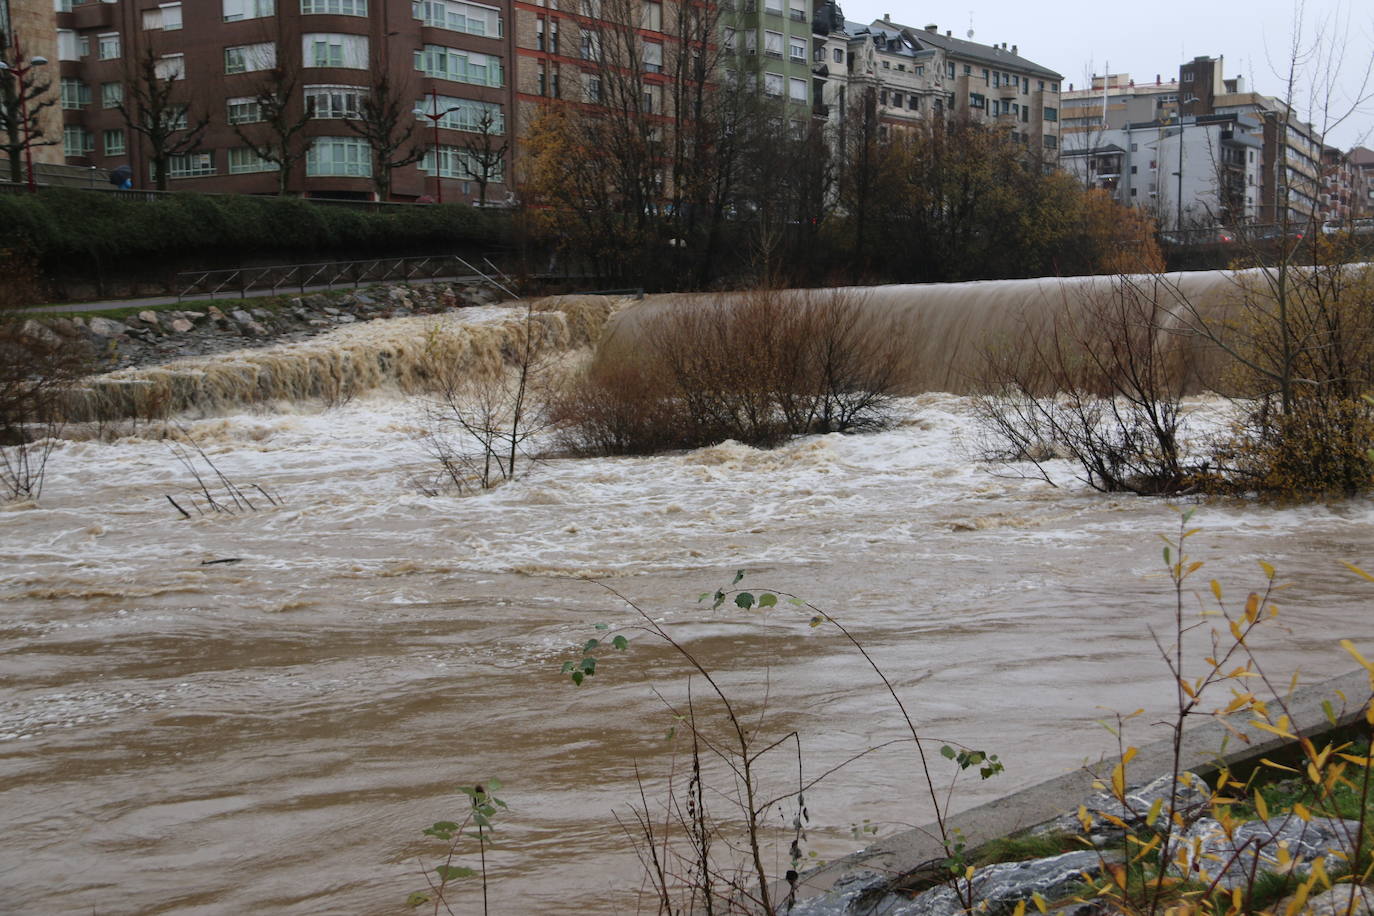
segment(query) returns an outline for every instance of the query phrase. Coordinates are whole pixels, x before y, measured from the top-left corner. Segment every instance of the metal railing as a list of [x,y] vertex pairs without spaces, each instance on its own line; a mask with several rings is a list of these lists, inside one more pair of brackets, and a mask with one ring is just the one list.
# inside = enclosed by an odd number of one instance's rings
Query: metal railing
[[353,286],[391,281],[432,280],[443,277],[464,277],[481,275],[467,262],[454,254],[422,257],[388,258],[181,272],[176,275],[177,299],[181,301],[193,296],[210,298],[237,293],[240,298],[247,298],[248,292],[266,292],[274,294],[286,290],[304,292],[311,289],[332,289],[338,286]]

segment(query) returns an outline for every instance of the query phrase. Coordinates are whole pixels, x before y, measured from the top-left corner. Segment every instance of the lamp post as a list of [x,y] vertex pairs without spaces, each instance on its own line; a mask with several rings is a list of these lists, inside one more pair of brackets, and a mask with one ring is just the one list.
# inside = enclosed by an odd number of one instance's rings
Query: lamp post
[[1175,231],[1181,234],[1183,230],[1183,189],[1184,139],[1185,125],[1183,119],[1182,105],[1191,105],[1201,100],[1195,96],[1179,102],[1178,161],[1177,182],[1177,214]]
[[24,58],[17,35],[13,45],[15,53],[16,65],[0,60],[0,75],[13,74],[16,80],[16,91],[18,95],[26,166],[27,188],[30,193],[36,192],[36,188],[31,151],[32,140],[27,109],[27,94],[23,80],[34,67],[46,65],[49,61],[43,56],[34,56],[27,64],[23,63]]
[[439,152],[439,123],[442,118],[455,111],[461,110],[461,106],[452,106],[442,111],[438,110],[438,98],[437,91],[431,91],[431,111],[427,112],[419,107],[414,110],[414,114],[430,119],[432,124],[433,140],[433,161],[437,203],[442,204],[442,188]]

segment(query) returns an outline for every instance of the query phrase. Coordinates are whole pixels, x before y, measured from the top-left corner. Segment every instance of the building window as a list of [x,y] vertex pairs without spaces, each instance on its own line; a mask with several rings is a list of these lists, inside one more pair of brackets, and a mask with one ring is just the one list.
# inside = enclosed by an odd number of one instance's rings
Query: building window
[[102,132],[102,147],[105,156],[115,156],[124,155],[126,151],[125,133],[123,129],[107,129]]
[[789,38],[789,55],[791,60],[799,62],[805,62],[807,50],[805,39]]
[[663,69],[663,45],[656,42],[646,42],[643,47],[644,68],[647,73],[661,73]]
[[781,74],[771,73],[764,73],[764,91],[767,96],[772,97],[782,97],[784,89],[784,79]]
[[601,60],[601,51],[600,34],[589,31],[582,31],[580,38],[580,54],[583,59],[597,61]]
[[547,71],[545,64],[541,61],[536,63],[537,73],[537,94],[541,96],[546,96],[548,88]]
[[774,31],[765,30],[764,37],[764,48],[766,56],[780,59],[782,57],[783,41],[782,33]]
[[94,135],[86,129],[78,125],[68,125],[64,127],[63,141],[64,155],[68,157],[79,157],[94,151]]
[[183,54],[173,54],[160,57],[154,67],[155,77],[161,80],[171,81],[185,78],[185,60]]
[[807,102],[807,85],[805,79],[793,78],[789,78],[789,97],[791,101],[803,103]]
[[366,88],[346,85],[307,85],[304,90],[306,108],[312,117],[319,119],[340,119],[360,117],[362,101],[367,92]]
[[362,69],[369,69],[368,37],[358,35],[310,33],[303,36],[303,58],[305,67],[324,67]]
[[229,174],[239,174],[265,172],[278,170],[278,165],[261,157],[252,149],[248,147],[230,148],[227,152],[228,170]]
[[[442,145],[438,147],[437,165],[439,177],[467,180],[474,180],[481,177],[481,166],[471,152],[465,149]],[[435,172],[436,160],[435,151],[428,151],[419,165],[420,170],[431,175]],[[487,175],[487,181],[499,183],[504,180],[503,162],[492,163]]]
[[121,55],[121,45],[119,33],[103,33],[98,36],[98,59],[103,60],[118,59]]
[[765,0],[765,10],[770,13],[774,13],[781,14],[783,10],[783,5],[782,0]]
[[[505,130],[503,110],[499,104],[451,97],[440,96],[436,99],[432,96],[419,100],[414,107],[418,111],[448,110],[438,121],[438,127],[472,132],[502,134]],[[588,101],[600,98],[600,78],[592,77],[597,86],[595,99],[589,94]]]
[[976,93],[971,93],[969,104],[971,108],[978,109],[984,109],[986,106],[986,100],[984,95]]
[[227,121],[230,125],[254,123],[262,120],[259,102],[255,97],[239,97],[227,99]]
[[885,89],[879,91],[879,104],[885,106],[888,104],[888,91]]
[[642,8],[641,27],[647,31],[662,32],[662,4],[653,0],[642,0]]
[[503,34],[503,23],[498,9],[460,0],[417,0],[413,5],[414,16],[430,26],[482,36],[498,37]]
[[108,82],[101,85],[101,102],[102,108],[109,109],[113,109],[119,107],[123,100],[123,84],[118,82]]
[[1048,122],[1058,122],[1058,112],[1057,108],[1047,107],[1044,110],[1044,120]]
[[890,69],[892,63],[888,60],[884,60],[880,63],[882,63],[882,69]]
[[276,58],[275,45],[270,42],[251,45],[228,47],[224,48],[225,74],[231,74],[267,70],[275,66]]
[[1043,137],[1043,144],[1046,149],[1057,149],[1057,137],[1051,134],[1048,134]]
[[323,14],[348,15],[364,17],[368,16],[367,0],[301,0],[301,13],[306,14]]
[[80,59],[77,36],[74,30],[58,30],[58,59],[75,61]]
[[371,173],[371,152],[367,143],[360,138],[342,137],[319,137],[311,144],[306,157],[306,176],[328,176],[369,177]]
[[599,103],[602,97],[601,82],[600,78],[596,76],[588,74],[586,76],[584,97],[586,102],[593,103]]
[[[167,174],[168,178],[190,178],[216,174],[212,152],[201,152],[168,157]],[[155,180],[154,167],[150,162],[150,176]]]
[[428,76],[477,85],[499,87],[504,84],[502,61],[499,57],[435,45],[426,45],[422,51],[415,52],[416,69]]
[[249,19],[269,17],[275,15],[275,0],[223,0],[223,21],[235,21]]
[[952,62],[948,62],[946,66],[946,74],[948,78],[954,78],[956,74],[956,65]]
[[917,95],[913,94],[908,97],[908,108],[912,111],[919,111],[919,99]]
[[180,2],[161,5],[155,9],[145,10],[143,14],[143,29],[148,30],[160,30],[169,31],[182,29],[182,6]]
[[91,99],[90,86],[77,79],[64,76],[61,80],[61,105],[64,110],[80,110],[90,103]]

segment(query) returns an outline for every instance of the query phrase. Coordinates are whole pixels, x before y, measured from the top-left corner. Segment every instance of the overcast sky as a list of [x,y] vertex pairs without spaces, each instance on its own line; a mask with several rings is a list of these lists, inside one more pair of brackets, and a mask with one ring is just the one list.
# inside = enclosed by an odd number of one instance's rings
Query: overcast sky
[[[962,0],[952,3],[900,0],[840,0],[846,19],[868,22],[890,13],[893,21],[919,28],[931,23],[964,39],[972,26],[976,42],[1017,44],[1023,57],[1064,74],[1064,87],[1084,88],[1091,73],[1129,73],[1138,83],[1177,76],[1178,64],[1199,55],[1223,57],[1225,77],[1245,76],[1248,89],[1283,97],[1297,18],[1302,19],[1302,35],[1308,48],[1320,38],[1325,46],[1344,43],[1345,57],[1336,86],[1343,110],[1349,110],[1374,56],[1374,3],[1339,0],[1309,0],[1299,18],[1292,3],[1270,0],[1241,3],[1218,3],[1213,0],[1154,0],[1148,3],[1117,4],[1086,0],[987,0],[978,4]],[[1330,132],[1327,142],[1347,149],[1359,142],[1374,149],[1374,102],[1366,101],[1360,111]],[[1307,120],[1313,79],[1319,67],[1309,64],[1303,86],[1294,98],[1301,115]],[[1320,126],[1323,118],[1315,111],[1311,119]],[[1374,92],[1373,78],[1363,94]]]

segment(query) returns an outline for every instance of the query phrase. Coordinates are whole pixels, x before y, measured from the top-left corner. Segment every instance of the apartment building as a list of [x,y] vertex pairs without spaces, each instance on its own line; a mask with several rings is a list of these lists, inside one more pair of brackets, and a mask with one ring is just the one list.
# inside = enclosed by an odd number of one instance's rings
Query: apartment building
[[[0,0],[0,35],[4,36],[0,43],[0,58],[11,64],[15,59],[14,43],[18,41],[25,59],[45,58],[50,62],[35,69],[35,77],[40,80],[50,80],[54,89],[58,88],[60,75],[57,64],[57,36],[52,8],[52,0]],[[36,113],[43,140],[62,140],[63,114],[56,105]],[[35,163],[60,164],[65,162],[62,145],[58,143],[31,146],[32,159]],[[1,159],[5,167],[0,177],[8,177],[8,163]]]
[[1214,114],[1131,123],[1119,128],[1099,128],[1067,136],[1060,164],[1088,187],[1106,190],[1121,204],[1150,210],[1161,228],[1171,230],[1254,222],[1260,210],[1263,140],[1263,125],[1259,119],[1244,114]]
[[[153,186],[151,141],[130,127],[118,107],[138,87],[143,63],[151,59],[158,79],[169,81],[183,126],[191,131],[204,119],[208,124],[196,148],[173,157],[168,168],[171,189],[275,194],[280,176],[279,166],[256,152],[277,135],[266,96],[282,97],[281,122],[300,123],[298,161],[291,166],[285,187],[308,196],[365,199],[379,197],[379,170],[386,169],[391,199],[414,200],[426,194],[448,200],[474,200],[484,179],[487,200],[504,198],[511,102],[509,0],[204,0],[195,3],[124,0],[83,3],[57,0],[56,19],[66,162],[108,169],[128,164],[136,187]],[[411,128],[411,138],[388,150],[351,130],[347,123],[381,122],[395,141]],[[388,103],[389,114],[369,114],[368,100]],[[499,158],[481,167],[475,163],[483,149]],[[421,161],[412,161],[416,144],[428,149]]]
[[837,131],[850,101],[862,93],[874,96],[882,125],[891,131],[905,129],[932,116],[951,115],[1006,129],[1014,139],[1032,148],[1059,155],[1061,74],[1021,57],[1017,45],[984,45],[958,38],[932,24],[919,29],[895,23],[888,17],[866,24],[845,20],[842,29],[829,29],[817,35],[817,113],[831,120]]
[[[1322,138],[1314,126],[1303,122],[1285,101],[1248,90],[1242,77],[1225,78],[1223,57],[1199,56],[1179,66],[1177,80],[1137,84],[1126,74],[1094,76],[1090,87],[1065,93],[1064,144],[1073,153],[1076,169],[1089,181],[1093,157],[1106,145],[1103,134],[1136,125],[1189,122],[1189,118],[1206,118],[1212,115],[1242,115],[1261,126],[1261,149],[1255,153],[1260,169],[1253,194],[1252,220],[1262,223],[1311,220],[1319,210]],[[1207,187],[1214,178],[1212,162],[1194,156],[1199,174],[1184,179],[1185,186]],[[1228,214],[1239,212],[1236,206],[1213,208],[1200,202],[1196,209]],[[1231,153],[1218,147],[1212,158]],[[1248,127],[1238,132],[1240,136],[1252,137]]]

